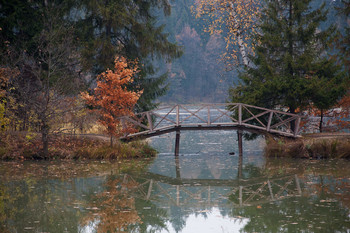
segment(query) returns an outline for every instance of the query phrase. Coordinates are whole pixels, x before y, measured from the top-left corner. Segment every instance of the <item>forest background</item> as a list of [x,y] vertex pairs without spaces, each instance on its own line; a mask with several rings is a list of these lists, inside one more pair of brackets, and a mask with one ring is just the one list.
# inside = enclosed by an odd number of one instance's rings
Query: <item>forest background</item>
[[[228,66],[223,57],[228,49],[239,51],[234,47],[228,47],[224,26],[221,34],[206,32],[211,19],[204,15],[197,17],[195,0],[176,0],[172,1],[158,0],[129,1],[91,0],[78,1],[74,0],[40,1],[8,1],[0,0],[1,76],[1,104],[0,108],[1,130],[5,130],[41,132],[44,154],[48,152],[49,135],[53,133],[84,131],[91,126],[89,122],[102,117],[89,114],[80,93],[87,90],[92,95],[98,76],[117,66],[118,58],[127,58],[130,63],[137,64],[138,69],[133,80],[124,87],[130,91],[142,94],[135,105],[130,106],[136,111],[145,111],[156,107],[158,103],[181,103],[224,102],[228,100],[228,88],[239,84],[238,72],[242,71],[242,66]],[[343,7],[341,0],[325,1],[328,17],[319,30],[335,25],[341,32],[349,23],[347,17],[339,14],[337,8]],[[323,1],[315,0],[310,2],[313,9],[318,8]],[[114,108],[111,116],[116,119],[120,111]],[[91,109],[97,106],[87,106]]]

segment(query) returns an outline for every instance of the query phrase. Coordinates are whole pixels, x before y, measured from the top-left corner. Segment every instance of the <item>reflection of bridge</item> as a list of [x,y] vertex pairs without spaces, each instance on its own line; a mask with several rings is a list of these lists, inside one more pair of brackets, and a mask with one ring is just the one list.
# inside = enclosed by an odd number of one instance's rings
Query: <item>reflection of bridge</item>
[[137,184],[134,188],[129,190],[133,196],[146,200],[179,206],[190,205],[208,206],[206,207],[225,205],[240,207],[252,205],[257,205],[273,201],[281,200],[288,197],[301,196],[302,190],[297,175],[289,175],[280,177],[270,178],[265,177],[246,179],[242,179],[243,167],[242,155],[239,158],[237,179],[194,179],[181,177],[180,170],[179,157],[175,156],[175,161],[176,177],[171,177],[149,172],[143,172],[141,178],[138,174],[131,175],[125,174],[122,183],[120,187],[127,186],[128,183]]
[[271,178],[247,180],[228,180],[182,179],[166,177],[154,174],[146,174],[141,177],[124,175],[123,183],[133,182],[140,183],[136,188],[129,190],[139,198],[152,201],[179,206],[190,205],[210,206],[214,205],[216,206],[224,204],[236,207],[241,207],[255,205],[259,205],[268,202],[281,200],[285,198],[296,196],[301,196],[302,192],[300,184],[297,175],[286,176],[277,178]]
[[121,118],[122,124],[124,129],[130,126],[140,128],[142,131],[133,134],[125,135],[123,139],[132,139],[136,137],[150,137],[174,131],[183,130],[204,130],[223,129],[250,130],[256,131],[260,133],[265,133],[274,134],[287,137],[298,137],[300,120],[301,116],[294,114],[249,105],[240,103],[230,103],[226,104],[210,104],[188,105],[176,105],[162,108],[152,111],[144,112],[137,114],[133,117],[128,116]]

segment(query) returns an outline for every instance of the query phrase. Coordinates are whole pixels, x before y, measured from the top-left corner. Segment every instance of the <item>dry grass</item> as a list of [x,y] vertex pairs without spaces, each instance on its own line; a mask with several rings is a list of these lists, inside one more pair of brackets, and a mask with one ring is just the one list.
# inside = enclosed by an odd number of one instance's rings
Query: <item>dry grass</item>
[[265,149],[265,155],[268,157],[279,157],[302,158],[341,158],[350,159],[350,138],[330,138],[326,139],[322,138],[307,139],[289,140],[282,139],[276,140],[269,138]]
[[94,147],[82,147],[75,151],[73,159],[81,158],[92,159],[108,159],[129,158],[152,157],[156,156],[156,151],[152,148],[145,142],[135,141],[137,142],[124,143],[118,142],[112,147],[108,144],[104,144],[100,146]]
[[138,142],[124,143],[117,141],[112,148],[108,142],[102,140],[84,137],[62,136],[51,136],[49,148],[49,154],[47,157],[43,157],[41,151],[42,148],[39,134],[34,134],[14,132],[1,135],[0,138],[0,159],[5,160],[31,160],[46,159],[50,160],[57,159],[97,159],[95,160],[106,159],[133,158],[144,157],[152,157],[156,155],[156,151],[144,142]]

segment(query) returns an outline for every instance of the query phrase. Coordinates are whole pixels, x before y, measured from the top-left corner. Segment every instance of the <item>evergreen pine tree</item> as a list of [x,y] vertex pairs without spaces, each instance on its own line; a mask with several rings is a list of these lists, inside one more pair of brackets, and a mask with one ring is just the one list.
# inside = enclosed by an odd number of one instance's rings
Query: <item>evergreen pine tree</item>
[[[333,105],[337,99],[344,94],[344,76],[341,75],[339,67],[335,65],[333,60],[329,59],[327,43],[334,34],[335,28],[332,27],[322,31],[319,30],[320,23],[326,20],[327,12],[324,8],[324,4],[313,11],[309,5],[312,0],[273,0],[267,2],[267,7],[263,12],[261,25],[259,25],[260,31],[256,39],[256,54],[251,58],[253,65],[247,68],[241,73],[240,78],[242,81],[240,85],[230,89],[230,97],[233,102],[241,102],[264,107],[276,109],[288,109],[289,112],[295,113],[298,108],[302,108],[307,106],[313,101],[321,106],[324,102],[324,99],[330,100],[325,107],[327,108]],[[324,92],[321,88],[327,87],[328,91]],[[328,98],[330,94],[332,98]]]
[[156,18],[154,13],[156,8],[163,9],[165,15],[170,15],[170,5],[168,1],[162,0],[156,0],[152,1],[144,0],[137,1],[133,0],[119,1],[121,0],[85,0],[81,2],[79,10],[84,13],[78,22],[79,33],[79,38],[83,44],[82,49],[82,63],[85,70],[94,74],[98,74],[103,71],[111,68],[116,55],[123,56],[131,60],[137,59],[142,66],[140,67],[141,71],[135,81],[136,85],[131,88],[144,90],[137,106],[140,111],[144,111],[154,107],[153,101],[159,96],[164,94],[166,90],[166,75],[156,75],[157,71],[151,63],[157,59],[165,59],[169,60],[180,56],[181,52],[178,46],[174,43],[169,42],[168,38],[168,34],[163,31],[164,25],[157,25]]

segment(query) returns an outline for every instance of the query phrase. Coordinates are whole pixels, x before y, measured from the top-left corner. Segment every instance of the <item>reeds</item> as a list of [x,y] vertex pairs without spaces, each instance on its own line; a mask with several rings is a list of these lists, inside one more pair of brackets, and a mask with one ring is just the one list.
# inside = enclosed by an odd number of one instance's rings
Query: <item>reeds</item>
[[275,139],[269,138],[267,140],[267,144],[265,148],[265,155],[268,157],[279,157],[302,158],[324,159],[333,158],[341,158],[350,159],[350,139],[345,137],[343,138],[309,138],[293,140],[283,139],[273,140]]

